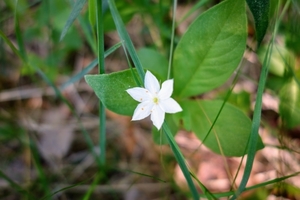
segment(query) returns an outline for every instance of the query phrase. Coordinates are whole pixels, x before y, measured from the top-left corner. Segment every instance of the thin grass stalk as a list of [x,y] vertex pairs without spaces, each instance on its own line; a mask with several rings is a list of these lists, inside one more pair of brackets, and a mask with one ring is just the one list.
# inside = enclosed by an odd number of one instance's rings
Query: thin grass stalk
[[163,124],[163,131],[165,134],[167,138],[172,150],[179,165],[184,175],[188,185],[190,189],[194,200],[196,200],[200,199],[198,192],[192,180],[190,172],[187,167],[183,156],[177,144],[174,139],[168,126],[165,121]]
[[18,11],[17,10],[18,4],[18,0],[16,0],[15,10],[15,14],[14,19],[15,30],[17,41],[19,47],[19,51],[23,58],[27,61],[27,56],[24,44],[22,35],[21,30],[19,23]]
[[101,173],[98,172],[96,175],[96,177],[94,179],[93,183],[91,184],[89,189],[83,198],[83,200],[89,200],[92,194],[100,180],[101,176]]
[[116,28],[121,40],[124,41],[124,45],[125,45],[131,58],[133,63],[134,63],[135,68],[136,68],[140,78],[142,81],[143,82],[145,74],[144,70],[140,61],[137,55],[136,51],[132,42],[128,34],[124,24],[118,11],[115,4],[114,0],[108,0],[108,3],[113,19],[116,26]]
[[18,184],[11,179],[4,173],[0,170],[0,178],[1,178],[9,183],[11,187],[12,188],[18,192],[24,195],[24,196],[29,198],[30,199],[35,199],[35,197],[28,191],[24,189]]
[[171,73],[171,69],[173,56],[174,42],[174,37],[175,27],[176,17],[175,19],[176,14],[177,4],[177,0],[174,0],[173,3],[173,9],[172,14],[173,12],[172,21],[172,26],[171,39],[170,52],[169,59],[168,72],[167,79],[170,79]]
[[35,164],[35,168],[36,168],[41,182],[39,184],[43,189],[45,193],[46,196],[50,195],[51,193],[49,184],[48,179],[45,172],[44,173],[43,166],[41,164],[40,159],[38,153],[38,149],[35,142],[31,138],[30,141],[30,147],[32,155],[34,166]]
[[[113,0],[108,0],[109,7],[117,30],[121,40],[123,40],[126,47],[134,65],[136,68],[138,73],[141,80],[144,80],[144,76],[145,74],[143,68],[130,38],[127,32],[124,24]],[[193,199],[197,200],[199,199],[199,195],[194,183],[193,182],[189,171],[186,165],[185,160],[178,146],[175,141],[167,124],[164,121],[163,128],[164,132],[167,136],[169,143],[178,163],[185,177],[193,197]]]
[[[255,155],[257,142],[258,140],[258,132],[260,124],[261,118],[262,101],[262,97],[264,92],[266,81],[268,74],[273,47],[274,41],[275,43],[275,38],[277,34],[279,23],[288,6],[290,4],[290,0],[286,2],[286,3],[280,17],[278,17],[276,22],[274,28],[271,41],[270,42],[264,60],[263,65],[260,76],[258,87],[256,100],[253,117],[250,137],[248,141],[248,144],[247,157],[245,169],[240,186],[239,187],[233,197],[231,198],[232,200],[237,198],[239,194],[241,194],[245,189],[251,173]],[[279,13],[279,9],[281,2],[282,1],[279,1],[277,11],[277,13]]]
[[[102,4],[102,0],[97,0],[97,12],[96,10],[97,16],[97,34],[98,64],[98,72],[99,74],[103,74],[105,73],[104,62],[104,34],[103,21]],[[99,114],[100,118],[99,125],[100,123],[99,136],[99,141],[100,157],[100,161],[103,166],[105,164],[106,152],[106,119],[105,108],[104,104],[100,101],[99,102]]]
[[[261,183],[245,188],[244,192],[245,191],[247,191],[254,190],[259,188],[266,187],[268,185],[274,184],[288,179],[294,177],[298,176],[300,173],[300,172],[298,172],[285,176],[278,178],[277,178]],[[218,199],[222,198],[223,197],[227,197],[233,195],[234,195],[234,191],[231,191],[227,192],[216,193],[212,194]],[[204,196],[202,197],[208,198],[208,196],[206,195],[201,195],[201,197]]]

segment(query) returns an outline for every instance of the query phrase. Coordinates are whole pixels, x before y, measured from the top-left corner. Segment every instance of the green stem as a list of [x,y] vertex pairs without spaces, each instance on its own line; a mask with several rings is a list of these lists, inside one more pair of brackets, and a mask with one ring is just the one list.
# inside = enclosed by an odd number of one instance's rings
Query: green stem
[[[98,68],[99,74],[103,74],[105,73],[104,62],[104,36],[103,21],[102,4],[102,0],[97,0],[97,35],[98,41],[97,39],[98,55]],[[106,150],[106,119],[105,108],[104,104],[100,101],[99,103],[100,129],[99,135],[100,161],[103,166],[105,164]]]
[[[260,124],[261,118],[262,101],[262,97],[263,95],[269,68],[273,47],[277,33],[279,25],[279,23],[281,20],[283,15],[286,11],[290,2],[290,1],[291,0],[287,1],[283,10],[274,27],[272,38],[272,39],[269,44],[266,55],[264,59],[263,66],[260,76],[259,84],[258,87],[256,100],[253,117],[250,137],[248,142],[247,157],[245,169],[242,179],[241,183],[235,194],[231,199],[232,200],[236,199],[244,190],[245,192],[246,185],[249,179],[253,164],[255,155],[257,142],[258,138],[258,132]],[[279,12],[279,7],[281,3],[281,1],[280,0],[278,4],[278,8],[277,12]]]
[[167,79],[170,79],[171,73],[172,60],[173,56],[173,50],[174,46],[173,48],[174,44],[173,46],[174,40],[175,24],[176,19],[175,21],[176,12],[177,4],[177,0],[174,0],[173,7],[173,14],[172,19],[173,17],[172,26],[171,42],[170,51],[169,61],[168,72]]

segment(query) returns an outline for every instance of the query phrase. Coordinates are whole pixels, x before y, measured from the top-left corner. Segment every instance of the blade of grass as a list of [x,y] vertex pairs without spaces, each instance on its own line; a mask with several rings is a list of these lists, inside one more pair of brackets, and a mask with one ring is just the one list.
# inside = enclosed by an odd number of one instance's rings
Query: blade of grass
[[18,48],[19,46],[19,51],[22,56],[25,59],[23,60],[27,60],[27,57],[24,45],[23,38],[22,36],[20,27],[19,22],[17,7],[18,7],[18,0],[16,0],[15,11],[14,21],[15,29],[15,33],[17,38]]
[[[285,13],[288,6],[290,2],[290,0],[286,2],[286,3],[281,15],[277,20],[275,24],[272,39],[269,44],[266,55],[264,59],[259,81],[254,111],[251,130],[250,137],[248,141],[247,157],[245,169],[240,186],[238,188],[235,194],[231,199],[236,199],[239,195],[241,193],[245,190],[246,185],[250,176],[254,160],[256,150],[256,146],[258,138],[258,132],[260,124],[261,116],[262,102],[262,98],[268,73],[270,61],[272,53],[273,44],[274,44],[275,37],[277,34],[279,23],[281,20],[284,13]],[[279,7],[281,0],[278,5],[278,9],[279,11]]]
[[96,9],[97,7],[96,0],[89,0],[88,3],[88,8],[89,20],[91,27],[94,27],[96,24],[96,14],[97,16]]
[[183,156],[178,146],[173,137],[169,128],[166,123],[165,121],[163,124],[163,131],[165,134],[167,138],[172,150],[179,165],[184,175],[188,185],[191,191],[192,195],[195,200],[197,200],[199,199],[199,195],[197,190],[193,182],[189,171],[185,163],[184,157]]
[[171,69],[173,56],[174,42],[174,37],[175,27],[176,17],[175,19],[176,14],[177,4],[177,0],[174,0],[173,3],[173,9],[172,14],[173,12],[172,19],[172,24],[171,41],[170,50],[169,61],[168,70],[167,79],[170,79],[171,75]]
[[[272,180],[261,183],[245,188],[244,191],[248,191],[252,190],[269,185],[277,183],[283,181],[292,177],[298,176],[300,173],[300,172],[297,172],[290,175],[281,177],[280,178],[276,178]],[[228,192],[216,193],[212,194],[217,198],[227,197],[235,194],[235,191],[230,191]],[[203,197],[207,198],[207,196],[205,195],[201,195],[201,197]]]
[[93,27],[89,26],[83,18],[84,17],[78,16],[78,20],[80,25],[81,26],[85,37],[88,43],[94,54],[97,54],[97,51],[96,46],[94,42],[96,38],[95,37],[94,31]]
[[[104,58],[105,57],[104,52],[104,32],[103,21],[102,4],[102,0],[97,0],[96,5],[97,3],[97,10],[96,8],[97,18],[97,39],[98,59],[98,72],[99,74],[103,74],[105,73]],[[99,139],[100,157],[100,161],[103,166],[105,164],[106,150],[106,120],[105,107],[104,105],[100,100],[99,105],[99,112],[100,120],[99,122],[100,126]]]
[[114,0],[108,0],[109,7],[115,24],[118,32],[119,36],[124,43],[133,62],[135,67],[136,67],[141,80],[144,80],[144,76],[145,74],[141,63],[137,55],[136,51],[130,38],[127,32],[124,24],[116,7]]
[[62,40],[66,34],[68,30],[77,17],[80,13],[86,2],[86,0],[77,0],[73,6],[71,13],[63,29],[60,37],[60,41],[62,41]]
[[[81,130],[89,147],[89,149],[92,154],[97,162],[98,165],[100,165],[100,161],[98,157],[98,156],[94,150],[93,145],[93,143],[89,135],[81,122],[79,117],[72,106],[63,96],[60,91],[44,73],[39,69],[35,66],[31,66],[32,68],[36,70],[36,71],[43,79],[46,83],[52,87],[55,92],[56,96],[62,100],[68,107],[76,118],[79,124]],[[0,35],[11,49],[22,61],[25,66],[29,66],[29,64],[24,59],[20,53],[11,42],[0,29]]]
[[41,186],[45,192],[46,197],[47,196],[51,194],[50,188],[49,186],[48,179],[45,172],[44,171],[42,166],[41,163],[38,153],[38,149],[35,143],[36,142],[31,139],[30,137],[29,144],[31,151],[34,165],[37,170],[39,177],[39,178],[41,182],[37,184],[41,185]]
[[10,184],[11,188],[15,189],[16,191],[20,193],[26,197],[30,199],[35,199],[35,197],[28,191],[24,189],[19,185],[12,180],[5,174],[0,170],[0,177],[5,180]]
[[51,197],[60,192],[67,190],[71,188],[73,188],[86,182],[86,180],[81,182],[80,182],[76,184],[71,185],[66,187],[64,187],[52,193],[41,198],[40,200],[44,200],[49,198],[50,197]]
[[[94,59],[90,64],[81,71],[75,75],[67,81],[60,86],[60,90],[63,90],[71,84],[75,83],[76,82],[81,79],[96,66],[97,66],[98,62],[98,59]],[[119,42],[113,46],[106,51],[105,50],[104,57],[106,58],[108,56],[122,45],[122,42]]]
[[96,178],[95,176],[94,180],[89,189],[83,198],[83,200],[89,200],[91,195],[92,195],[92,193],[95,189],[95,188],[99,182],[101,177],[101,173],[97,173]]
[[27,67],[28,65],[26,61],[23,57],[22,55],[11,42],[0,29],[0,38],[1,36],[4,41],[11,49],[22,61],[25,65],[26,64]]
[[[198,184],[201,188],[202,192],[203,190],[203,195],[205,195],[207,199],[208,198],[210,200],[210,199],[217,200],[217,199],[214,195],[214,194],[209,191],[205,186],[205,185],[200,182],[197,177],[197,176],[191,173],[192,177],[196,180]],[[202,196],[201,194],[200,196]]]

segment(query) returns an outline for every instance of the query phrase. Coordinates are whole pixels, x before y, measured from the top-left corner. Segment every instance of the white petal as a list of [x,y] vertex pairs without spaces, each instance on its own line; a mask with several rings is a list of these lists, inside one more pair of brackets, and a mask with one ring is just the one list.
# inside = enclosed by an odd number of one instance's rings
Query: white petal
[[145,88],[149,90],[152,94],[157,94],[159,92],[160,88],[159,82],[158,81],[154,75],[149,71],[147,71],[145,76],[145,80],[144,82]]
[[164,111],[164,112],[169,113],[176,113],[182,111],[182,109],[178,103],[172,98],[167,98],[169,99],[162,100],[159,104]]
[[165,112],[159,107],[161,106],[155,106],[152,108],[151,119],[154,125],[159,130],[161,127],[164,121],[165,116]]
[[145,88],[135,87],[136,88],[127,89],[126,91],[131,97],[137,101],[142,102],[147,100],[152,99],[151,96],[150,92],[146,89]]
[[160,99],[165,99],[170,98],[171,94],[172,96],[173,88],[173,79],[169,79],[171,80],[167,80],[163,82],[161,90],[160,90],[158,95]]
[[153,106],[153,104],[149,101],[145,101],[139,104],[138,105],[134,112],[133,116],[132,121],[140,120],[145,118],[149,116],[151,112],[151,110]]

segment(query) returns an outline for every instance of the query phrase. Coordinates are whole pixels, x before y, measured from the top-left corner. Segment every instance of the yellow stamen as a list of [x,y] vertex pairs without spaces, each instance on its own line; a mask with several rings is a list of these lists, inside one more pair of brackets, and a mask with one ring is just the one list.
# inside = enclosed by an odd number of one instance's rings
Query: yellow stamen
[[154,103],[157,104],[159,103],[159,99],[156,97],[154,97],[153,100]]

